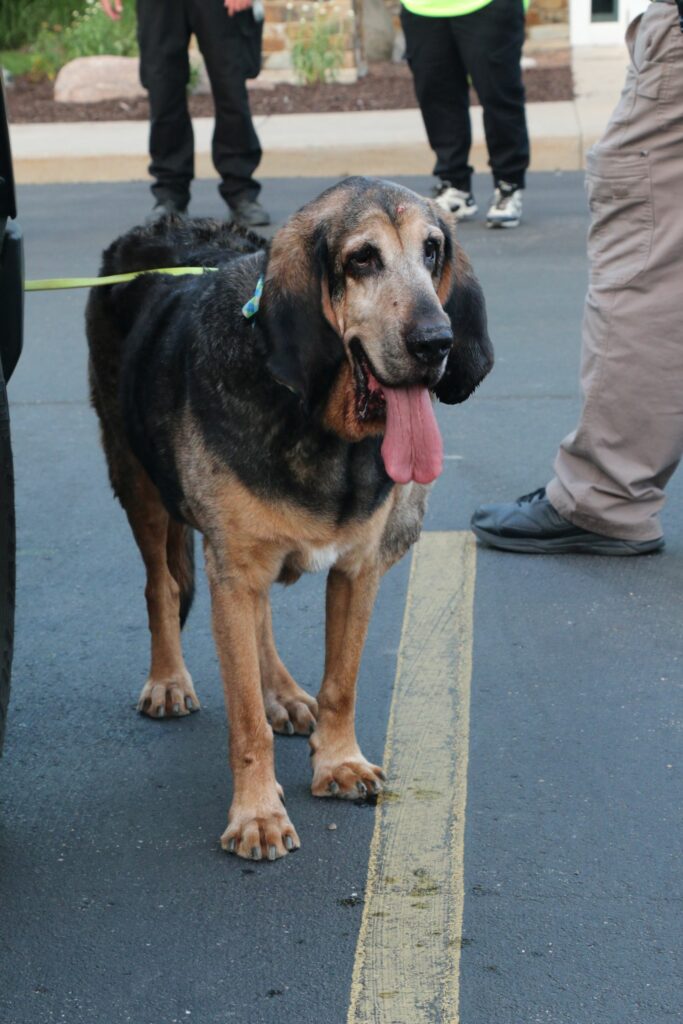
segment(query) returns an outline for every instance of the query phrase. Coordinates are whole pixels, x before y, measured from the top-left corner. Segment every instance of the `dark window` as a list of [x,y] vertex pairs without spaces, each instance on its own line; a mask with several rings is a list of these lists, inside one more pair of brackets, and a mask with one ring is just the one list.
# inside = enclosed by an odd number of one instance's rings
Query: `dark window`
[[591,22],[617,21],[619,14],[619,0],[591,0]]

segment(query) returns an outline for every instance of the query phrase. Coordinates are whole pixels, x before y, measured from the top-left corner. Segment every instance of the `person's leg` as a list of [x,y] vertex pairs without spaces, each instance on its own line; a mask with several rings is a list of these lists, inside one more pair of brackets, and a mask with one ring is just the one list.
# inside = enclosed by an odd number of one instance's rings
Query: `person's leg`
[[494,0],[473,13],[452,19],[455,36],[462,61],[468,72],[483,108],[483,120],[490,165],[496,187],[503,182],[522,190],[525,185],[525,173],[529,164],[529,143],[525,111],[525,97],[520,64],[525,28],[525,18],[522,0]]
[[681,282],[683,278],[683,176],[681,172],[680,126],[683,121],[683,39],[674,5],[653,4],[630,35],[633,63],[623,98],[602,141],[589,154],[587,178],[592,221],[589,237],[590,281],[584,316],[581,380],[585,399],[578,428],[562,442],[555,463],[556,476],[547,489],[550,502],[564,516],[585,529],[634,540],[648,540],[662,536],[659,513],[664,502],[664,488],[683,453],[683,331],[681,327]]
[[435,18],[413,14],[402,6],[401,21],[406,41],[406,55],[413,75],[415,90],[430,145],[436,156],[433,174],[462,192],[470,192],[473,169],[468,163],[471,140],[471,129],[469,113],[469,85],[466,72],[450,29],[450,23],[458,19]]
[[529,148],[520,62],[524,35],[524,9],[521,0],[493,0],[480,9],[453,19],[458,46],[464,64],[471,78],[483,110],[483,124],[490,167],[497,186],[502,180],[518,188],[524,188],[524,178],[529,159]]
[[220,194],[231,207],[239,197],[256,201],[261,186],[252,176],[263,154],[252,121],[245,78],[253,73],[251,58],[255,36],[262,30],[249,9],[230,18],[221,0],[190,0],[191,22],[207,67],[215,105],[215,126],[212,149],[213,162],[221,178]]
[[627,37],[633,60],[621,100],[600,143],[589,153],[588,182],[592,219],[589,239],[590,285],[585,308],[582,357],[583,408],[577,429],[562,442],[555,463],[556,476],[545,490],[515,503],[484,506],[474,514],[472,526],[483,541],[503,549],[540,551],[593,549],[600,540],[602,553],[638,553],[662,547],[659,512],[664,500],[664,488],[683,453],[683,340],[680,312],[680,282],[683,277],[683,177],[680,172],[680,125],[683,121],[683,42],[675,5],[654,4],[631,26]]
[[150,109],[150,129],[149,146],[151,161],[149,170],[155,181],[151,189],[158,202],[172,201],[181,208],[188,204],[191,179],[194,173],[194,144],[192,126],[187,107],[187,84],[189,80],[188,46],[190,34],[183,0],[137,0],[138,38],[140,53],[140,76],[142,85],[148,90]]

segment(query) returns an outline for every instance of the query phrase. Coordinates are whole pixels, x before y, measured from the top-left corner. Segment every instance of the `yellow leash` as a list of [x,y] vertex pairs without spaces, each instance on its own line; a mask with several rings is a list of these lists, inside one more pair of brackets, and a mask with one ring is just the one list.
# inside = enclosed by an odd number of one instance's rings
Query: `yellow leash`
[[95,287],[128,282],[143,274],[152,273],[166,274],[171,276],[198,275],[208,272],[214,272],[219,268],[211,267],[174,267],[140,271],[94,278],[63,278],[28,280],[24,282],[24,290],[28,292],[65,289]]

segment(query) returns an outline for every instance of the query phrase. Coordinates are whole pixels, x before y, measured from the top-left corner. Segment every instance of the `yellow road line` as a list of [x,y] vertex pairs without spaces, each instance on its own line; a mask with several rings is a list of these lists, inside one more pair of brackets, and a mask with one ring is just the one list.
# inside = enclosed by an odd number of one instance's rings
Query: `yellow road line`
[[414,550],[384,760],[391,788],[378,807],[370,855],[363,916],[357,946],[347,1024],[459,1024],[459,971],[464,890],[463,867],[476,545],[470,532],[425,533]]

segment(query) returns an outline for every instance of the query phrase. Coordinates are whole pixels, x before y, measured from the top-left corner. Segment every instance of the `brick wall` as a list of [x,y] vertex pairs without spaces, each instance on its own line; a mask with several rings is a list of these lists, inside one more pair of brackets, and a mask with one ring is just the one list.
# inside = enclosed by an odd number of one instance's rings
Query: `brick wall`
[[562,23],[568,23],[569,17],[568,4],[568,0],[531,0],[527,16],[527,24],[531,26],[540,25]]
[[[263,67],[267,69],[290,69],[292,65],[290,53],[293,41],[317,18],[333,21],[339,25],[343,51],[343,67],[347,69],[358,68],[362,63],[362,27],[357,16],[362,7],[362,0],[268,0],[264,0],[265,18],[263,41]],[[531,26],[558,23],[567,23],[568,19],[568,0],[531,0],[526,22]],[[385,0],[387,7],[392,14],[395,28],[400,29],[399,16],[400,0]]]
[[354,0],[282,0],[264,0],[265,18],[263,38],[263,66],[267,69],[292,68],[290,54],[292,43],[319,19],[339,28],[337,36],[343,46],[343,68],[353,68],[357,67],[358,43],[355,24],[356,16]]
[[[527,15],[527,24],[530,26],[563,23],[568,23],[569,17],[569,11],[568,0],[531,0]],[[400,29],[399,13],[400,9],[400,0],[385,0],[385,4],[392,15],[395,28]]]

